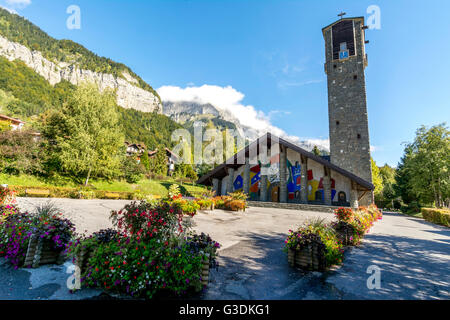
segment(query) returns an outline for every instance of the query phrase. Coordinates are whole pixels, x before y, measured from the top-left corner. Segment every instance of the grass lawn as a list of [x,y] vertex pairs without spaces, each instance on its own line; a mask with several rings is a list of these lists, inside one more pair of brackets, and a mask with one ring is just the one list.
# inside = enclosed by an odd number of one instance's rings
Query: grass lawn
[[[163,180],[158,180],[142,179],[136,184],[131,184],[125,181],[114,181],[110,182],[98,180],[91,180],[89,184],[96,190],[115,192],[137,192],[150,195],[167,196],[170,185],[178,183],[183,194],[195,196],[193,195],[200,193],[206,189],[204,186],[188,184],[181,184],[170,178]],[[70,180],[63,179],[50,181],[35,176],[25,175],[16,176],[3,174],[0,174],[0,184],[6,184],[16,186],[37,187],[53,187],[74,188],[78,188],[81,186]]]

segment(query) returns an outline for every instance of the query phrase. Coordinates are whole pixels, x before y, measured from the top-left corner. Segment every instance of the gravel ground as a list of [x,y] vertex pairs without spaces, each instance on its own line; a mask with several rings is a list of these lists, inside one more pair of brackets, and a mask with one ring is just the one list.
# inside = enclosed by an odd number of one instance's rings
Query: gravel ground
[[[429,223],[421,219],[386,212],[383,220],[376,223],[361,245],[347,250],[343,265],[324,273],[302,271],[288,266],[286,254],[282,250],[287,231],[310,218],[320,217],[331,221],[333,215],[325,213],[265,208],[250,208],[244,213],[232,213],[219,210],[199,213],[194,220],[195,230],[209,234],[222,245],[219,258],[220,268],[212,271],[210,285],[206,291],[189,299],[327,299],[450,299],[450,229]],[[27,269],[14,270],[0,258],[0,299],[81,299],[97,297],[101,292],[97,290],[84,289],[74,294],[69,294],[66,283],[70,275],[71,262],[61,266],[46,266],[35,270]],[[78,229],[89,233],[111,226],[108,219],[110,211],[119,209],[129,201],[52,199],[66,216],[74,221]],[[372,290],[367,288],[368,266],[376,265],[380,271],[381,288]],[[32,210],[35,204],[49,201],[45,199],[35,199],[21,198],[17,200],[22,209]]]

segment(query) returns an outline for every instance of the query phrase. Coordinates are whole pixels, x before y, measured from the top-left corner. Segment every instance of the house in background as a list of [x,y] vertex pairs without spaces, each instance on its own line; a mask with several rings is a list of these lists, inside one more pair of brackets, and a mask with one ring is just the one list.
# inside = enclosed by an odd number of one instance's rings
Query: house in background
[[[140,144],[125,142],[127,156],[137,156],[137,160],[139,164],[140,162],[140,158],[144,152],[148,152],[148,157],[151,158],[157,155],[157,153],[161,151],[157,149],[156,149],[152,151],[147,151],[147,147],[143,144]],[[166,163],[168,168],[168,174],[170,177],[175,168],[175,164],[178,158],[176,154],[173,153],[170,149],[166,148],[162,151],[166,153],[165,154],[167,161]]]
[[18,119],[14,118],[4,115],[0,115],[0,122],[10,124],[11,128],[11,130],[15,131],[16,130],[21,130],[25,124],[25,122]]
[[128,156],[130,156],[137,155],[139,158],[146,150],[146,146],[143,144],[132,144],[126,141],[125,140],[126,152]]

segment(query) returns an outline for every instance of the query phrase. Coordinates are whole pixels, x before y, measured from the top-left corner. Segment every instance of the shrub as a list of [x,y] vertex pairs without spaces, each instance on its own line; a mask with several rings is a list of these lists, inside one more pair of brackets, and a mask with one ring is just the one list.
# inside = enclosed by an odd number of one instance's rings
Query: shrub
[[188,215],[192,217],[196,215],[197,211],[201,209],[200,205],[195,201],[193,200],[182,199],[180,200],[174,201],[174,204],[178,206],[182,210],[183,214]]
[[450,227],[450,210],[446,209],[426,208],[422,208],[421,210],[423,218],[428,221],[437,224],[443,225],[449,227]]
[[198,205],[201,210],[207,210],[211,209],[214,203],[212,199],[203,198],[201,199],[196,199],[195,201]]
[[246,202],[242,200],[227,200],[229,201],[225,201],[224,208],[225,210],[234,211],[245,211],[246,207]]
[[231,197],[227,196],[217,196],[212,199],[215,205],[215,208],[220,209],[225,209],[225,202],[231,200]]
[[180,196],[181,194],[179,185],[175,184],[173,184],[169,187],[168,194],[169,198],[176,198]]
[[110,216],[114,226],[116,226],[121,234],[128,236],[135,236],[139,240],[143,240],[153,238],[167,238],[177,232],[181,233],[183,230],[181,223],[182,219],[182,211],[178,206],[165,202],[161,202],[154,206],[151,204],[144,202],[132,202],[119,211],[112,211],[111,216]]
[[350,208],[345,208],[341,207],[341,208],[336,209],[334,213],[338,221],[346,222],[350,222],[352,221],[354,217],[354,213],[352,209]]
[[236,191],[238,192],[229,193],[229,195],[233,200],[237,200],[246,201],[248,199],[248,195],[241,191]]
[[104,198],[109,199],[116,199],[116,200],[120,198],[120,195],[117,193],[113,193],[107,192],[106,194],[105,192]]

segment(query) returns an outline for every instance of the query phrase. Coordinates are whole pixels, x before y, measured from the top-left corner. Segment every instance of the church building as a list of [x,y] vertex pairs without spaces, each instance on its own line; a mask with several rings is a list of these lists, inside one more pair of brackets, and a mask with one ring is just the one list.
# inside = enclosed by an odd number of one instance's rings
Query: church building
[[365,47],[365,29],[364,17],[342,18],[323,29],[326,53],[325,71],[328,79],[328,103],[330,146],[330,157],[317,156],[281,138],[268,133],[250,144],[225,162],[200,178],[198,184],[211,185],[218,195],[225,195],[231,192],[241,190],[248,194],[250,199],[255,201],[327,205],[356,207],[373,203],[373,191],[367,107],[365,81],[365,69],[368,63]]

